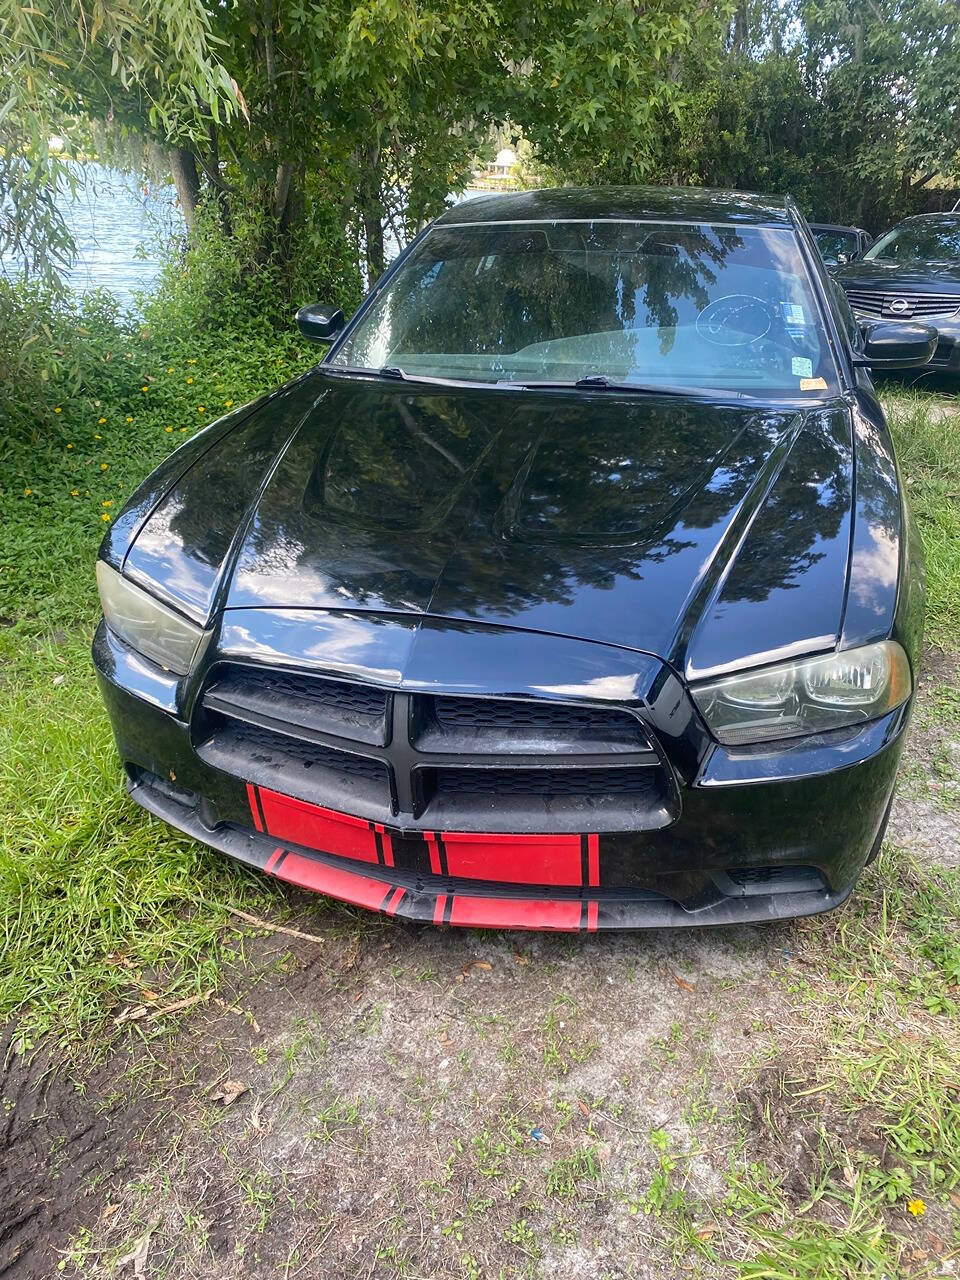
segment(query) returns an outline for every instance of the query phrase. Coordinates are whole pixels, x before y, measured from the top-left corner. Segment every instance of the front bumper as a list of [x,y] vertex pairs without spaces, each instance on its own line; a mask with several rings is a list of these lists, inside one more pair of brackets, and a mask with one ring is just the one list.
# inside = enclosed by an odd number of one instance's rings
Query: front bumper
[[365,907],[417,921],[484,927],[578,930],[737,923],[790,918],[829,910],[846,899],[874,843],[892,794],[908,707],[860,729],[804,742],[786,750],[729,751],[704,741],[703,729],[688,717],[688,729],[671,739],[668,725],[659,730],[658,744],[677,790],[668,815],[642,830],[609,830],[585,808],[581,830],[531,830],[511,821],[484,831],[435,830],[424,821],[359,818],[337,806],[304,800],[267,784],[251,757],[249,771],[219,769],[198,753],[190,715],[177,713],[190,700],[181,687],[133,653],[101,625],[93,646],[96,668],[133,798],[151,812],[204,843],[290,883]]

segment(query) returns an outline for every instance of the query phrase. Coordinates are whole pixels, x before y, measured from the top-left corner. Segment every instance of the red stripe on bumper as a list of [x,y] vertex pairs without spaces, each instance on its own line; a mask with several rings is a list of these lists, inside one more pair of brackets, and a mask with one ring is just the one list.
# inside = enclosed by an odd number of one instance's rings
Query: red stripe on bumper
[[581,901],[564,901],[461,896],[454,897],[449,922],[460,926],[579,931],[581,914]]
[[403,887],[395,889],[386,907],[386,914],[389,916],[394,916],[406,891]]
[[587,927],[588,931],[596,931],[598,927],[598,903],[594,901],[587,902]]
[[442,871],[439,854],[439,847],[436,838],[432,832],[425,832],[424,837],[427,844],[430,862],[431,873],[435,875],[440,875]]
[[[303,888],[320,892],[349,903],[376,910],[383,909],[389,896],[396,893],[394,887],[382,881],[290,852],[283,858],[274,874],[279,878]],[[397,897],[394,906],[400,901]]]
[[251,811],[252,818],[255,828],[259,832],[263,832],[263,826],[260,817],[255,788],[252,784],[247,783],[246,788],[247,796]]
[[[368,863],[378,864],[376,834],[369,823],[361,819],[304,802],[261,787],[259,797],[269,834],[312,849]],[[384,848],[389,842],[389,837],[384,838]],[[388,865],[392,865],[392,854]]]
[[390,835],[381,824],[375,824],[375,831],[380,834],[382,847],[384,865],[390,867],[394,867],[394,860],[393,849]]
[[[511,883],[578,886],[582,883],[581,840],[580,835],[528,835],[443,832],[442,837],[446,854],[448,875],[454,877]],[[433,848],[431,844],[431,866],[433,866]]]
[[587,835],[588,855],[588,884],[591,886],[599,886],[599,837],[597,833]]

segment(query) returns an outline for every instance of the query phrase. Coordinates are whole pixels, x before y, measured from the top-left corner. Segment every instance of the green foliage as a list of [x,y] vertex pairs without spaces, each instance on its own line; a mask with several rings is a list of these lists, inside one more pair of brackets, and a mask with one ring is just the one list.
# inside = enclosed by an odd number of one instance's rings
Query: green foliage
[[664,131],[657,175],[662,179],[792,194],[817,219],[857,223],[876,230],[922,208],[928,182],[960,177],[960,121],[956,109],[955,85],[960,75],[960,30],[956,6],[936,0],[881,0],[799,0],[785,5],[754,0],[737,5],[725,59],[705,78],[698,67],[694,86],[673,129]]
[[821,207],[824,190],[824,167],[831,164],[831,156],[820,147],[824,123],[821,107],[805,83],[796,57],[771,55],[757,62],[745,57],[730,57],[719,75],[706,80],[694,93],[678,125],[676,144],[681,154],[689,157],[685,176],[696,184],[770,192],[789,192],[809,211],[825,216],[830,211]]
[[238,105],[228,72],[213,52],[210,15],[202,0],[80,0],[67,6],[59,0],[0,0],[0,255],[15,254],[49,286],[56,286],[59,270],[69,262],[76,248],[58,208],[58,197],[79,182],[72,160],[82,133],[82,117],[101,99],[102,115],[112,114],[112,92],[136,97],[150,126],[170,137],[196,126],[198,110],[214,118],[228,118]]
[[237,208],[230,236],[223,232],[215,203],[209,199],[200,206],[194,225],[184,242],[173,241],[163,247],[162,267],[154,292],[141,298],[144,322],[156,342],[179,341],[185,333],[197,337],[224,332],[250,332],[263,338],[271,330],[282,337],[291,333],[295,308],[319,297],[342,307],[348,316],[360,302],[361,286],[355,257],[327,202],[315,199],[284,253],[264,251],[269,220],[262,208],[253,203]]
[[956,3],[924,0],[805,0],[800,9],[808,34],[810,64],[826,105],[846,115],[855,178],[863,182],[888,184],[905,192],[938,174],[960,174],[960,116],[957,111],[956,88],[960,75],[960,22]]
[[640,6],[628,0],[611,0],[588,6],[565,0],[529,7],[520,27],[525,73],[516,78],[512,114],[536,148],[540,159],[557,175],[579,184],[632,183],[651,179],[661,160],[662,138],[669,124],[686,110],[694,82],[720,63],[723,23],[731,7],[721,3],[692,6],[684,0],[660,0]]
[[[6,368],[19,359],[17,379],[2,384],[5,427],[0,443],[0,611],[10,625],[0,626],[0,656],[16,656],[24,637],[42,630],[51,617],[63,627],[94,618],[96,603],[91,567],[106,522],[148,471],[197,428],[315,362],[316,348],[306,349],[290,320],[282,332],[249,324],[241,331],[178,329],[173,317],[160,325],[157,333],[119,315],[109,294],[59,302],[43,319],[44,298],[33,287],[0,287],[0,310],[4,323],[0,360]],[[38,336],[17,355],[17,334]]]

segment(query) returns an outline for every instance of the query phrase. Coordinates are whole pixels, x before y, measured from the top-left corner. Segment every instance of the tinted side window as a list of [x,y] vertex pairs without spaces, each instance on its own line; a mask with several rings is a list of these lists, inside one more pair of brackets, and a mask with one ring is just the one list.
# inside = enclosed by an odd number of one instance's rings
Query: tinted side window
[[862,336],[844,291],[834,278],[829,278],[829,296],[832,308],[839,327],[845,333],[852,348],[856,351],[862,350]]

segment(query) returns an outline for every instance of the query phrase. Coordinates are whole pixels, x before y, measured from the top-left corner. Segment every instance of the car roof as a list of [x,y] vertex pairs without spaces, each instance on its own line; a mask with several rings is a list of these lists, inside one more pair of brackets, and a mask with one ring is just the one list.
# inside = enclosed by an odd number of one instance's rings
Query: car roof
[[808,224],[812,231],[828,231],[847,232],[853,234],[866,234],[862,229],[851,225],[841,224],[831,224],[816,222],[812,222]]
[[918,221],[931,222],[939,222],[949,226],[955,226],[960,224],[960,212],[956,213],[948,212],[940,212],[938,213],[929,213],[912,215],[904,219],[896,225],[901,225]]
[[679,188],[644,186],[608,186],[610,187],[542,189],[519,192],[487,194],[460,201],[439,217],[434,225],[473,224],[520,221],[554,221],[595,219],[730,222],[745,224],[790,226],[792,203],[789,198],[702,188]]

